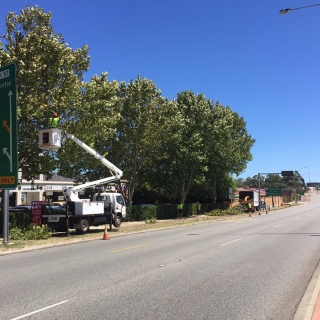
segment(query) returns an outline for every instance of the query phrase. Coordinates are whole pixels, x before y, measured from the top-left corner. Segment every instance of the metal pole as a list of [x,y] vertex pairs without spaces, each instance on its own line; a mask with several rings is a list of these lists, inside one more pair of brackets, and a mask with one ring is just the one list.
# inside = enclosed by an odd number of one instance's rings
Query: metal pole
[[3,190],[3,244],[9,244],[9,190]]
[[259,193],[259,215],[261,215],[261,197],[260,182],[260,173],[258,173],[258,179]]

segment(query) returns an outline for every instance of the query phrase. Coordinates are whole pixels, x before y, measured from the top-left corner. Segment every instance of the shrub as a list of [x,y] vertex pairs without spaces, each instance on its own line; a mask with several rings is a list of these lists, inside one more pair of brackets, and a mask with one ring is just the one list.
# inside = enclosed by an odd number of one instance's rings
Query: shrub
[[[21,229],[26,228],[32,223],[32,218],[29,212],[25,211],[20,211],[22,212],[9,212],[9,226],[10,228],[14,228],[17,227]],[[0,212],[0,234],[2,234],[3,228],[3,212]]]
[[35,224],[31,224],[26,228],[21,229],[17,227],[10,229],[9,234],[9,238],[12,240],[40,240],[47,239],[52,236],[52,232],[50,228],[49,227],[45,225],[39,226],[33,225]]
[[204,214],[211,216],[218,216],[231,215],[235,215],[243,213],[244,211],[243,207],[240,205],[239,205],[232,208],[222,209],[216,209]]
[[157,223],[157,222],[156,218],[152,218],[150,219],[145,221],[145,223],[146,223],[149,224],[147,223],[152,224]]

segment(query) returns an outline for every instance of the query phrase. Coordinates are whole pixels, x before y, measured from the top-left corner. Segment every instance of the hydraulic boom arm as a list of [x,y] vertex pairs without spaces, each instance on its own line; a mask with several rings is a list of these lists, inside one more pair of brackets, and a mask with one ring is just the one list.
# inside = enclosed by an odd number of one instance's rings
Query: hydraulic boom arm
[[65,137],[72,140],[76,143],[86,151],[97,159],[101,161],[106,167],[108,167],[112,175],[111,177],[105,178],[80,185],[68,188],[63,191],[65,197],[67,201],[72,201],[76,202],[80,201],[77,194],[80,191],[88,187],[96,185],[121,179],[123,172],[118,168],[98,153],[73,135],[67,133]]

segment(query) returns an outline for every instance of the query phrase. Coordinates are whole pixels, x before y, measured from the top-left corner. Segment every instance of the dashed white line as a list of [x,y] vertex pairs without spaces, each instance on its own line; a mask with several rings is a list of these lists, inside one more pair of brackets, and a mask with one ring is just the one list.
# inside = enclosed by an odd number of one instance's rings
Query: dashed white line
[[294,220],[299,220],[301,218],[298,218]]
[[57,306],[65,303],[69,301],[70,300],[65,300],[60,302],[46,307],[32,312],[15,318],[14,318],[10,320],[15,320],[22,319],[29,316],[46,310]]
[[220,245],[220,246],[224,246],[237,241],[241,240],[241,238],[234,240]]
[[282,225],[280,224],[273,227],[276,228]]

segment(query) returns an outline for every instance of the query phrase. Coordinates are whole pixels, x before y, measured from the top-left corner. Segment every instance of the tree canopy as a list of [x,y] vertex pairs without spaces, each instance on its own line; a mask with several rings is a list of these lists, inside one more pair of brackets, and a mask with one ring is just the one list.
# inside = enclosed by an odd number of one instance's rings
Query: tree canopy
[[161,197],[184,202],[189,194],[205,196],[215,202],[217,198],[227,197],[227,188],[233,186],[232,174],[238,174],[244,171],[248,162],[252,160],[251,149],[255,141],[247,131],[244,119],[228,107],[205,97],[202,93],[196,94],[189,90],[177,93],[176,99],[170,100],[162,96],[161,91],[152,80],[144,78],[139,75],[128,83],[108,80],[108,73],[104,71],[91,77],[90,81],[84,81],[84,73],[88,70],[90,62],[88,45],[72,50],[61,34],[56,34],[51,23],[51,13],[40,8],[28,6],[17,14],[11,12],[6,15],[6,31],[0,41],[0,65],[14,62],[17,67],[18,113],[19,140],[18,144],[19,156],[19,167],[31,182],[36,174],[42,173],[50,176],[54,170],[78,183],[100,179],[109,175],[109,170],[71,141],[67,141],[58,153],[48,151],[40,152],[38,145],[38,130],[46,127],[53,112],[57,112],[62,118],[60,125],[63,132],[71,133],[116,165],[124,172],[123,179],[127,184],[129,203],[134,202],[134,193],[137,189],[153,190]]
[[65,122],[73,118],[80,97],[83,72],[88,70],[90,60],[87,46],[74,50],[68,46],[61,34],[55,34],[51,22],[51,13],[46,13],[42,8],[28,6],[18,15],[11,12],[6,15],[6,32],[2,37],[0,55],[0,64],[5,65],[12,62],[16,63],[17,73],[17,84],[18,100],[17,104],[18,120],[18,131],[19,167],[27,176],[31,180],[35,174],[40,172],[50,174],[57,166],[55,158],[46,151],[39,158],[38,137],[38,129],[48,126],[48,121],[54,111],[63,116]]

